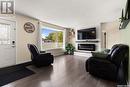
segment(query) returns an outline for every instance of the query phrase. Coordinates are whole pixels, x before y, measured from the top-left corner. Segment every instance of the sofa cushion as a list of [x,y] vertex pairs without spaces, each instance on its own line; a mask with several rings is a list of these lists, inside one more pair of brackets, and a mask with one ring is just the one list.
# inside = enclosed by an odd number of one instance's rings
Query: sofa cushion
[[105,50],[101,52],[91,52],[93,57],[103,58],[107,58],[108,54],[109,53]]

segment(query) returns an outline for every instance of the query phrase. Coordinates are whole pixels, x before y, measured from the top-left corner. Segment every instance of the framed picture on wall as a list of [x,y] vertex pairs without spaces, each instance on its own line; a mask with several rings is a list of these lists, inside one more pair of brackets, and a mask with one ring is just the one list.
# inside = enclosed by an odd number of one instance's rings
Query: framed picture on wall
[[35,26],[30,22],[26,22],[24,25],[24,30],[28,33],[33,33],[35,30]]

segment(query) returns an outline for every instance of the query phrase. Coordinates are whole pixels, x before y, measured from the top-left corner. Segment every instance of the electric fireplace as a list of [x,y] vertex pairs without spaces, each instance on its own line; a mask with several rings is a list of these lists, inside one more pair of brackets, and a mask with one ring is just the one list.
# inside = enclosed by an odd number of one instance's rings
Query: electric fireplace
[[78,44],[78,50],[91,51],[95,51],[96,49],[96,45],[94,44]]

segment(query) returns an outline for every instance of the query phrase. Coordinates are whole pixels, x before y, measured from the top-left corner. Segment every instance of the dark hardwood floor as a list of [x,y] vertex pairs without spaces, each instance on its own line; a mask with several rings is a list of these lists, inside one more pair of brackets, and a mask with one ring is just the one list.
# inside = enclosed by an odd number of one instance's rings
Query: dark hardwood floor
[[27,67],[37,73],[30,76],[16,81],[11,83],[4,86],[2,87],[114,87],[116,86],[114,82],[112,82],[100,79],[92,76],[88,73],[86,72],[85,67],[85,62],[87,58],[78,56],[68,55],[64,55],[66,56],[60,56],[55,58],[54,64],[48,67],[37,68],[33,66],[29,66]]

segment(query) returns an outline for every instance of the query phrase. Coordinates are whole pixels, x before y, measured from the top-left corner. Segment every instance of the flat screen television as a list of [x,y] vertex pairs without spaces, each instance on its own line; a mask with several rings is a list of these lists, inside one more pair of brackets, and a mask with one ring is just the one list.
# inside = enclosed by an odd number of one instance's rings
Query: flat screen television
[[96,28],[94,27],[95,28],[82,29],[77,31],[78,35],[78,40],[83,40],[92,39],[96,39]]

